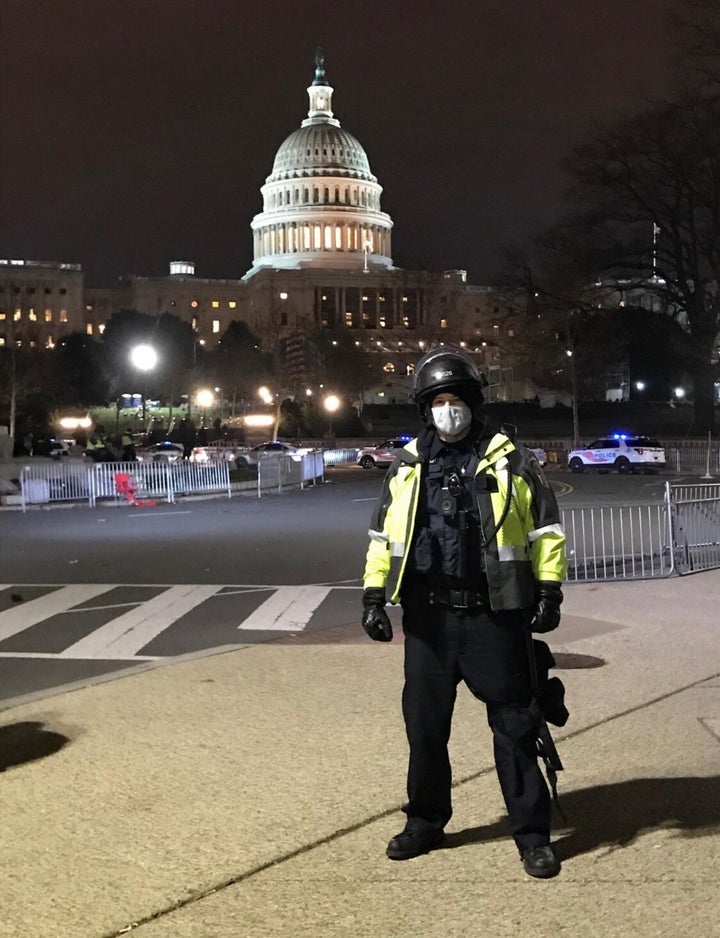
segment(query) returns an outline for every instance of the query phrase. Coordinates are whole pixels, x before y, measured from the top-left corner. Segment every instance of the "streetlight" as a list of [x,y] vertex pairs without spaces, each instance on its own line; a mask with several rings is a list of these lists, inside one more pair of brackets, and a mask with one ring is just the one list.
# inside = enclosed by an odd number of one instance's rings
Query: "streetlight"
[[570,371],[572,391],[572,406],[573,428],[573,448],[578,448],[579,444],[579,425],[577,395],[577,380],[574,354],[572,349],[566,349],[566,354],[570,360]]
[[640,392],[644,391],[646,387],[646,383],[642,380],[637,380],[635,383],[635,387],[638,392]]
[[213,406],[215,399],[213,392],[208,389],[201,389],[196,394],[195,398],[197,406],[201,408],[202,412],[201,421],[202,419],[202,426],[205,426],[205,411]]
[[328,414],[329,421],[328,426],[328,444],[333,447],[335,444],[333,429],[333,414],[339,409],[341,402],[339,398],[334,394],[330,394],[323,399],[323,405]]
[[132,348],[130,355],[130,359],[133,366],[144,374],[143,390],[142,397],[142,414],[143,432],[146,428],[146,414],[147,382],[149,373],[154,369],[158,360],[157,354],[153,346],[142,344]]

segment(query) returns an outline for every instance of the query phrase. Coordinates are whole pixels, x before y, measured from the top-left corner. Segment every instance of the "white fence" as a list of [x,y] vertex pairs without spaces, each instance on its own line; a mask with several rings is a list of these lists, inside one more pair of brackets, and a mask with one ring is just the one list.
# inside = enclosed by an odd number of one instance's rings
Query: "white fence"
[[315,484],[318,480],[323,481],[325,461],[323,452],[318,451],[305,454],[266,453],[258,461],[258,474],[257,489],[258,497],[272,490],[279,492],[294,487],[304,488],[305,484],[310,483]]
[[176,495],[224,492],[230,497],[229,464],[221,462],[197,464],[184,461],[174,462],[121,462],[81,464],[66,461],[58,464],[41,464],[23,467],[20,477],[22,510],[29,504],[85,500],[93,508],[98,499],[126,499],[129,494],[139,499],[160,499],[174,503]]
[[567,543],[568,581],[590,581],[656,578],[720,568],[720,483],[700,483],[681,485],[666,484],[664,502],[655,504],[565,508],[561,512]]

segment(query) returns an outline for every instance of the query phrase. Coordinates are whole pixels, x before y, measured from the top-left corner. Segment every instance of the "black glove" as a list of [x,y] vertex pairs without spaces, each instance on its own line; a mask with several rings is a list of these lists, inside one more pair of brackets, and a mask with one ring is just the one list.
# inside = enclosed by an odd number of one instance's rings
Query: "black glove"
[[372,640],[386,642],[392,641],[393,633],[391,623],[385,609],[385,594],[383,588],[369,588],[364,590],[363,597],[363,608],[362,625],[365,631]]
[[531,632],[542,633],[551,631],[557,628],[560,622],[560,606],[563,600],[563,595],[559,582],[541,581],[536,584],[536,603],[531,622]]

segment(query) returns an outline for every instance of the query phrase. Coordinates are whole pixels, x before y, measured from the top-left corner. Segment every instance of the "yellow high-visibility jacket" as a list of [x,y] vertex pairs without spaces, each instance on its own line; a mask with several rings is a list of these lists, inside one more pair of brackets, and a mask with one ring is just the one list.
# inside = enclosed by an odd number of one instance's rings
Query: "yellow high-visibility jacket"
[[[474,492],[486,543],[483,548],[491,608],[496,611],[529,608],[535,603],[535,585],[537,581],[563,582],[567,571],[565,541],[556,499],[534,455],[502,433],[496,433],[488,442],[474,475]],[[389,469],[372,520],[363,582],[365,588],[383,588],[390,603],[401,602],[403,577],[412,543],[419,500],[423,491],[423,458],[415,438],[403,449]],[[510,477],[512,492],[509,509],[496,535],[492,535],[505,507]],[[485,474],[495,479],[496,484],[486,485]]]

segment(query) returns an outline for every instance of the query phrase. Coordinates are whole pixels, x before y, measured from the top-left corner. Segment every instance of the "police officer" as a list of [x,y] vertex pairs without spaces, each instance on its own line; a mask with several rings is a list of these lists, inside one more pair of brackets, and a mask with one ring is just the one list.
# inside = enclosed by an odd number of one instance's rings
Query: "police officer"
[[130,427],[126,427],[121,436],[122,456],[122,461],[136,461],[137,458],[133,435],[131,431]]
[[392,626],[385,610],[386,600],[403,605],[405,680],[402,705],[410,752],[407,786],[406,827],[388,842],[387,857],[396,860],[412,859],[441,845],[451,813],[451,768],[447,750],[457,686],[462,679],[474,696],[484,702],[493,736],[496,770],[509,815],[511,831],[528,875],[544,878],[556,875],[561,867],[550,843],[551,799],[538,762],[536,743],[540,717],[533,703],[527,648],[528,622],[533,632],[551,631],[560,623],[561,585],[566,573],[565,545],[556,500],[534,456],[504,432],[487,433],[482,412],[483,380],[471,358],[460,350],[443,347],[424,355],[414,373],[414,395],[425,425],[416,439],[406,445],[388,471],[372,521],[364,577],[362,625],[372,640],[392,641]]

